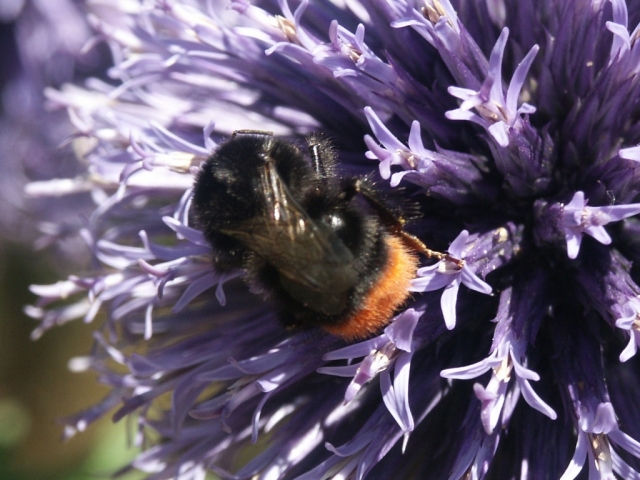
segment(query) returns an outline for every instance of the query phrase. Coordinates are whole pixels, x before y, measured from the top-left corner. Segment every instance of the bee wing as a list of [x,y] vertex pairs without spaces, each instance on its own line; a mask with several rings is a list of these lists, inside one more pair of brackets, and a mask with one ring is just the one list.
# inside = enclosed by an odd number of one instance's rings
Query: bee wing
[[243,242],[252,250],[279,270],[280,274],[317,292],[346,291],[357,281],[355,270],[349,266],[354,262],[352,253],[329,227],[312,219],[297,202],[277,172],[273,162],[266,162],[260,173],[261,191],[264,196],[265,210],[261,216],[232,224],[220,231]]

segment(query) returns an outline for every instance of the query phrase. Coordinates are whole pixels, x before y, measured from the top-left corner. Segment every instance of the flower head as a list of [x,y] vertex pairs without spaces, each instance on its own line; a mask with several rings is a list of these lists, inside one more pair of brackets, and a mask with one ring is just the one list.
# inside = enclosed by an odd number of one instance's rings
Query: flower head
[[[36,245],[39,249],[64,239],[69,241],[58,244],[63,254],[75,249],[74,255],[65,255],[66,259],[73,258],[78,260],[77,249],[81,242],[76,241],[79,222],[74,218],[64,218],[69,204],[68,193],[85,194],[90,187],[70,192],[68,188],[70,183],[61,178],[56,185],[32,183],[30,188],[45,188],[53,196],[45,200],[23,195],[27,182],[48,180],[57,177],[72,177],[85,168],[76,162],[73,152],[59,148],[74,133],[66,112],[47,109],[44,100],[43,88],[53,85],[58,86],[75,78],[82,78],[106,68],[100,61],[105,56],[100,48],[83,52],[82,47],[90,41],[91,33],[87,20],[80,10],[78,3],[71,0],[53,0],[48,2],[7,1],[0,8],[0,19],[12,25],[3,27],[4,39],[8,40],[7,32],[14,31],[15,42],[4,41],[2,45],[2,64],[0,134],[0,200],[3,206],[0,213],[3,238],[30,240],[37,236],[37,228],[31,217],[37,217],[43,234]],[[72,209],[75,215],[78,211],[76,203]]]
[[[156,479],[203,478],[208,471],[236,479],[401,478],[602,478],[640,478],[639,363],[640,327],[640,206],[640,127],[637,29],[629,31],[629,19],[639,19],[639,6],[621,1],[412,1],[400,0],[287,2],[234,0],[226,10],[216,2],[158,0],[144,3],[87,3],[96,42],[106,42],[115,58],[107,82],[98,79],[47,91],[49,104],[68,111],[82,149],[86,171],[65,179],[30,186],[34,195],[89,192],[77,209],[91,209],[80,234],[95,260],[95,269],[51,285],[32,287],[40,300],[27,311],[41,322],[34,335],[76,318],[99,324],[92,353],[71,363],[75,370],[93,369],[112,390],[101,403],[66,420],[69,436],[116,407],[115,419],[137,417],[137,442],[147,449],[131,464]],[[374,334],[355,343],[317,329],[285,329],[287,310],[247,278],[254,261],[276,269],[281,288],[291,290],[290,277],[306,273],[309,265],[282,273],[269,253],[243,239],[236,251],[207,240],[193,214],[192,188],[203,164],[237,130],[266,131],[304,147],[306,138],[330,138],[338,161],[330,174],[349,179],[381,174],[375,191],[411,221],[379,223],[387,233],[412,245],[427,244],[414,277],[401,292],[406,299]],[[276,197],[282,212],[298,212],[298,226],[308,227],[310,216],[287,191]],[[395,215],[365,197],[356,199],[378,217]],[[274,239],[253,225],[252,235],[274,247]],[[242,252],[242,261],[220,261],[221,253]],[[267,177],[283,191],[282,172]],[[219,229],[240,239],[237,225]]]

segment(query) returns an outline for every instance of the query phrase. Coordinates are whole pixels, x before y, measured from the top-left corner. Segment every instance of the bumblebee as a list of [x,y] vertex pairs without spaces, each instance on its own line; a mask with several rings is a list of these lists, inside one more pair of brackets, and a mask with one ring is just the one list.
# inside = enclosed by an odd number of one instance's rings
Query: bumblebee
[[280,318],[285,327],[304,328],[319,327],[330,333],[348,340],[366,338],[380,331],[409,296],[408,288],[418,266],[418,251],[438,259],[446,255],[428,249],[417,239],[402,229],[404,221],[383,201],[367,179],[341,177],[336,174],[336,153],[328,140],[314,135],[307,140],[307,155],[291,143],[275,138],[271,132],[238,130],[206,160],[195,180],[192,203],[194,221],[214,250],[215,268],[220,271],[242,270],[244,279],[254,291],[266,298],[275,300],[280,308]]

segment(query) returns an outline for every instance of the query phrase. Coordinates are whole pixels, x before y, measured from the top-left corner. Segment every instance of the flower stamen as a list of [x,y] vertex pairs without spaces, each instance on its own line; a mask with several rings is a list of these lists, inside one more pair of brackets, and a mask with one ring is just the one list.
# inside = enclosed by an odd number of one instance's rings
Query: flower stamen
[[298,45],[302,45],[298,37],[295,24],[288,19],[279,15],[275,16],[278,27],[282,32],[285,36],[289,42]]

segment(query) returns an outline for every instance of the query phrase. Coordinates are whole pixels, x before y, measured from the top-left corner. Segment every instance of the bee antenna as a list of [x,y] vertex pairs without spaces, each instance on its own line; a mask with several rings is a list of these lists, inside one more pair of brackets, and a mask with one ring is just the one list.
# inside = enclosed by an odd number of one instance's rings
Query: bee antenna
[[322,160],[319,143],[309,143],[308,149],[312,164],[312,166],[318,177],[326,180],[327,174],[324,164]]
[[325,185],[329,184],[333,178],[336,156],[334,149],[331,142],[320,134],[314,134],[307,138],[308,152],[311,162],[312,167],[317,178]]

